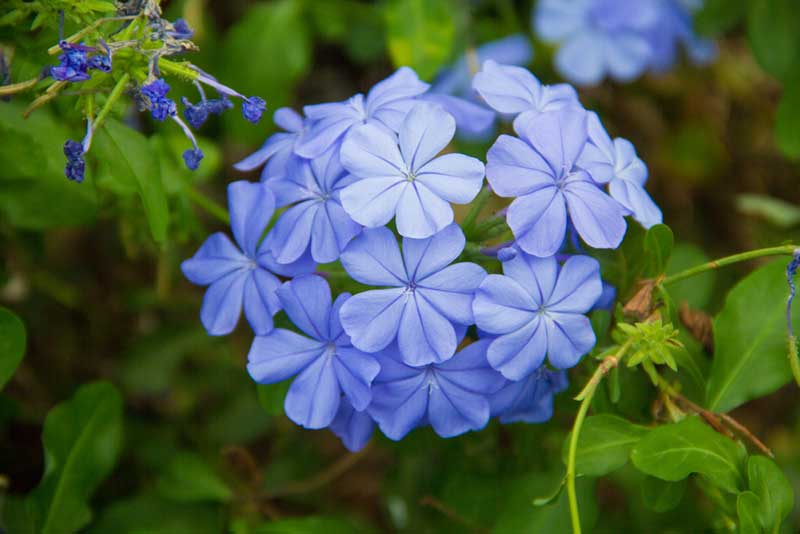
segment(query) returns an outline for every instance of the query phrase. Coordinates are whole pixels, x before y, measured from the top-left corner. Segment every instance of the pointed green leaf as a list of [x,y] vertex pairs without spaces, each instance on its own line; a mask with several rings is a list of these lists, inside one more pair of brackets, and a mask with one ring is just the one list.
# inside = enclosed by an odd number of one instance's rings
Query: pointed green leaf
[[45,421],[42,441],[45,449],[45,473],[39,485],[29,497],[28,505],[36,522],[36,531],[42,534],[60,534],[77,531],[91,520],[91,513],[88,502],[99,484],[109,475],[117,461],[120,449],[122,433],[122,399],[114,386],[106,382],[96,382],[81,387],[71,399],[58,405],[49,412]]
[[661,513],[671,510],[678,506],[684,495],[687,483],[685,479],[677,481],[665,481],[658,478],[646,475],[642,484],[642,494],[645,505],[650,509],[656,512]]
[[26,345],[26,334],[25,327],[21,320],[13,313],[5,308],[0,307],[0,391],[3,388],[13,375],[17,368],[24,354]]
[[783,94],[776,114],[775,133],[778,146],[787,157],[794,158],[800,158],[800,132],[796,126],[800,121],[800,83],[793,81],[785,85]]
[[741,534],[763,534],[764,531],[760,528],[758,515],[761,504],[759,497],[753,491],[744,491],[738,495],[736,504],[739,523],[739,528],[738,532]]
[[743,474],[746,451],[740,444],[716,432],[697,416],[690,416],[678,423],[663,425],[652,430],[636,445],[631,453],[631,460],[636,467],[644,473],[666,481],[679,481],[694,473],[702,474],[712,483],[729,492],[739,492],[744,486],[744,478]]
[[787,79],[794,73],[800,56],[800,12],[797,8],[796,0],[751,0],[747,23],[748,37],[753,54],[761,66],[770,74],[779,79]]
[[674,246],[674,237],[672,231],[667,225],[662,224],[658,224],[647,230],[644,239],[644,250],[648,259],[646,267],[646,275],[652,277],[664,273]]
[[158,481],[159,492],[166,498],[179,501],[228,501],[233,497],[233,493],[226,483],[219,477],[212,466],[201,457],[191,453],[180,453],[174,457]]
[[[769,458],[759,455],[754,455],[749,458],[747,467],[750,490],[757,496],[759,505],[755,511],[758,524],[766,531],[777,532],[781,524],[791,511],[794,505],[794,495],[792,487],[779,467]],[[746,505],[750,512],[754,502],[751,498]]]
[[[786,353],[786,328],[785,307],[788,294],[785,271],[785,261],[777,260],[756,270],[739,282],[729,293],[723,308],[714,321],[714,356],[709,376],[706,405],[710,410],[725,412],[755,398],[771,393],[792,379]],[[800,326],[800,321],[795,313],[795,330]]]
[[[603,476],[625,465],[628,461],[631,449],[648,433],[648,429],[642,426],[634,424],[618,416],[607,414],[601,414],[586,418],[578,440],[578,446],[576,456],[576,471],[577,475],[596,476]],[[568,435],[562,450],[562,459],[567,463],[568,446],[570,439]]]

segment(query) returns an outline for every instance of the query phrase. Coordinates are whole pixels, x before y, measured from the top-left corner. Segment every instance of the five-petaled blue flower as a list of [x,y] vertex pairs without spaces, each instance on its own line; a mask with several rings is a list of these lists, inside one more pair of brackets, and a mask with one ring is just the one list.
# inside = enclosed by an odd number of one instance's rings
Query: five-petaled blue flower
[[498,256],[503,262],[504,275],[488,275],[475,294],[473,309],[477,326],[483,331],[498,337],[492,341],[488,351],[488,361],[509,380],[523,380],[542,365],[546,354],[552,366],[561,369],[572,367],[594,346],[596,340],[590,321],[584,314],[590,310],[601,295],[602,289],[598,261],[585,256],[571,256],[560,269],[555,257],[537,258],[512,248],[503,250]]
[[335,261],[347,245],[362,229],[343,209],[339,197],[341,190],[354,180],[340,164],[338,146],[335,146],[313,160],[293,159],[285,179],[266,182],[275,194],[277,206],[291,205],[278,219],[266,240],[267,245],[277,261],[281,263],[292,263],[308,251],[317,263],[327,263]]
[[340,294],[333,303],[327,282],[317,275],[306,275],[285,283],[276,291],[282,306],[293,323],[309,337],[279,328],[255,338],[248,356],[248,372],[258,382],[264,384],[276,383],[297,375],[286,396],[284,406],[287,416],[299,425],[314,429],[325,428],[333,422],[342,402],[349,402],[356,411],[364,411],[373,398],[369,387],[381,368],[374,357],[353,347],[340,322],[339,311],[351,296],[346,293]]
[[455,120],[440,106],[428,103],[419,103],[410,111],[400,127],[398,136],[372,124],[363,125],[353,130],[341,147],[341,158],[345,168],[359,179],[341,192],[342,205],[354,220],[370,228],[386,225],[395,215],[398,232],[404,237],[421,238],[429,237],[453,222],[453,212],[449,202],[464,204],[473,200],[480,190],[485,172],[483,163],[475,158],[460,154],[448,154],[436,157],[450,142],[455,132]]
[[301,158],[295,154],[295,146],[304,126],[304,120],[302,116],[290,108],[284,107],[276,110],[273,116],[274,123],[285,131],[272,134],[257,151],[234,165],[238,171],[249,171],[264,165],[261,175],[262,181],[284,177],[289,169]]
[[479,430],[486,426],[491,415],[489,396],[498,391],[505,383],[504,378],[487,363],[486,353],[490,340],[480,340],[472,343],[445,362],[416,367],[409,366],[401,356],[394,344],[377,355],[381,369],[373,384],[373,401],[368,410],[386,436],[394,440],[400,440],[414,428],[430,424],[438,435],[445,438],[453,437],[471,430]]
[[662,222],[662,213],[644,188],[648,175],[647,167],[637,155],[634,146],[627,140],[621,138],[611,139],[601,123],[596,113],[590,112],[588,116],[588,141],[576,165],[589,172],[594,180],[599,183],[607,183],[610,195],[632,213],[633,217],[646,228]]
[[311,272],[316,266],[308,255],[294,263],[286,265],[278,264],[267,250],[263,243],[259,247],[259,241],[274,211],[274,197],[264,184],[238,181],[228,185],[228,202],[232,229],[236,245],[222,231],[212,234],[192,258],[183,262],[181,268],[185,276],[192,282],[199,285],[210,286],[205,294],[201,311],[201,321],[210,335],[223,335],[229,333],[235,328],[243,308],[248,321],[256,334],[264,334],[273,329],[273,316],[281,307],[275,292],[281,283],[276,274],[289,277]]
[[501,423],[523,422],[528,423],[541,423],[549,420],[553,414],[553,403],[554,395],[568,388],[568,382],[566,372],[561,370],[554,371],[549,369],[545,366],[541,366],[526,378],[519,381],[510,381],[501,389],[490,398],[491,412],[493,416],[499,416]]
[[475,291],[486,275],[484,269],[473,263],[460,263],[449,265],[459,256],[465,245],[465,236],[457,225],[453,224],[430,238],[422,239],[403,238],[402,255],[394,235],[386,227],[366,230],[349,244],[341,256],[342,265],[354,280],[373,286],[388,286],[390,289],[370,290],[353,296],[342,308],[341,319],[345,329],[352,339],[353,345],[367,352],[376,352],[386,347],[396,339],[404,361],[410,365],[420,365],[448,360],[455,352],[460,331],[473,323],[472,302]]
[[508,208],[507,221],[520,247],[530,254],[541,257],[548,257],[559,251],[566,233],[568,216],[581,238],[589,245],[596,248],[616,248],[621,243],[626,230],[625,209],[598,187],[587,171],[575,165],[587,142],[588,133],[586,112],[576,108],[566,108],[559,111],[545,112],[531,117],[524,123],[517,122],[516,126],[521,139],[502,134],[487,153],[487,178],[494,191],[501,197],[517,197]]
[[413,70],[407,67],[401,67],[389,77],[373,86],[366,97],[359,93],[345,101],[307,106],[303,110],[311,125],[301,134],[295,149],[298,155],[308,158],[319,156],[356,125],[369,124],[397,131],[411,107],[417,102],[414,98],[428,90],[429,85],[421,81]]

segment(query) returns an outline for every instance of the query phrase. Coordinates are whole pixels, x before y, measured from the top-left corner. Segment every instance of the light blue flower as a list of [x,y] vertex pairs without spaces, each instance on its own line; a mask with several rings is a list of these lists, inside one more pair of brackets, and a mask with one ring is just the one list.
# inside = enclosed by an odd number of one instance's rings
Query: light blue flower
[[288,169],[302,159],[294,153],[295,145],[304,127],[304,120],[302,116],[290,108],[284,107],[276,110],[273,116],[274,123],[285,131],[272,134],[257,151],[235,164],[234,168],[242,172],[250,171],[262,166],[261,180],[266,181],[272,179],[277,179],[285,177]]
[[330,425],[330,430],[339,437],[345,447],[352,452],[356,452],[364,448],[371,437],[375,426],[373,419],[366,410],[362,411],[355,410],[350,402],[343,398],[337,413]]
[[437,155],[449,144],[455,133],[455,122],[452,116],[439,106],[428,103],[418,103],[407,115],[399,128],[399,137],[370,123],[354,130],[344,141],[341,152],[343,166],[358,179],[342,191],[341,200],[345,210],[357,222],[369,228],[383,226],[396,216],[397,230],[403,237],[426,238],[448,226],[454,219],[451,203],[466,204],[473,200],[482,187],[485,165],[475,158],[460,154]]
[[528,423],[542,423],[549,420],[553,414],[554,395],[568,388],[568,381],[566,372],[558,370],[554,371],[542,366],[521,381],[510,381],[500,390],[490,397],[490,403],[492,416],[499,416],[501,423],[523,422]]

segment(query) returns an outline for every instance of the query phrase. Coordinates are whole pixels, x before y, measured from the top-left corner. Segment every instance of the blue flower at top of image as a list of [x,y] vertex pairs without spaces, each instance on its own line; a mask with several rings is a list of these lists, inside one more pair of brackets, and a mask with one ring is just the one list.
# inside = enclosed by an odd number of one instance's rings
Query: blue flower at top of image
[[596,248],[617,248],[621,242],[627,229],[625,218],[627,211],[599,187],[588,172],[575,165],[587,142],[588,132],[586,111],[575,108],[566,108],[559,111],[546,112],[533,116],[527,122],[516,124],[520,138],[501,135],[487,153],[487,178],[493,190],[501,197],[516,197],[508,208],[507,221],[520,247],[527,253],[541,257],[553,256],[561,247],[566,234],[568,219],[586,244]]
[[487,273],[477,264],[465,262],[450,265],[461,253],[465,245],[465,237],[458,225],[452,224],[432,237],[424,239],[403,238],[401,252],[394,234],[385,227],[366,230],[351,242],[341,256],[342,265],[353,279],[364,284],[389,288],[362,292],[352,297],[342,308],[341,319],[345,329],[352,339],[353,345],[367,352],[378,352],[396,340],[403,359],[408,365],[423,365],[434,362],[442,362],[452,357],[455,352],[460,331],[473,323],[472,302],[475,291]]
[[578,96],[574,88],[568,84],[544,85],[527,69],[510,65],[505,65],[492,61],[485,61],[480,72],[474,76],[473,86],[490,107],[502,114],[516,116],[515,123],[524,124],[536,114],[549,111],[555,111],[570,107],[582,109]]
[[305,255],[295,263],[286,265],[278,264],[260,241],[274,211],[275,203],[273,195],[264,184],[238,181],[228,185],[228,203],[235,244],[222,232],[213,233],[203,244],[194,256],[181,264],[182,271],[188,280],[196,284],[209,287],[204,296],[200,320],[210,335],[223,335],[233,331],[244,307],[245,316],[256,334],[265,334],[273,329],[273,315],[282,308],[275,293],[281,283],[277,275],[289,277],[312,272],[316,266],[309,255]]
[[477,327],[487,333],[498,337],[492,340],[488,350],[488,359],[491,365],[510,380],[518,381],[526,378],[543,364],[546,355],[551,364],[560,370],[575,366],[582,356],[592,349],[596,340],[590,321],[584,314],[592,309],[602,292],[599,264],[595,259],[585,256],[572,256],[560,268],[555,257],[537,258],[510,247],[497,254],[503,263],[503,275],[488,275],[477,290],[473,304],[473,310]]
[[306,275],[285,283],[276,291],[281,304],[291,320],[306,336],[284,329],[278,328],[265,335],[256,336],[248,356],[247,370],[256,382],[266,384],[281,382],[297,375],[289,388],[284,404],[286,415],[300,426],[313,429],[325,428],[333,422],[343,402],[349,402],[356,411],[364,411],[372,400],[370,385],[381,369],[375,357],[353,347],[348,336],[342,328],[339,317],[340,308],[352,297],[346,293],[340,294],[333,303],[327,282],[317,275]]
[[705,64],[710,62],[717,56],[717,47],[713,40],[698,37],[695,33],[693,27],[692,13],[702,6],[703,0],[655,0],[659,11],[658,24],[654,25],[649,34],[653,55],[651,63],[652,69],[657,72],[664,72],[670,69],[677,61],[682,44],[690,60],[696,64]]
[[609,195],[632,213],[633,217],[646,228],[661,223],[663,219],[661,211],[644,188],[648,175],[647,167],[637,155],[634,146],[627,140],[621,138],[611,139],[596,113],[590,112],[588,116],[588,130],[589,140],[577,162],[577,166],[589,172],[594,180],[599,183],[608,183]]
[[453,437],[472,430],[479,430],[485,427],[491,415],[489,396],[498,391],[505,383],[503,377],[488,364],[485,354],[490,341],[482,340],[470,344],[461,350],[452,358],[442,363],[434,363],[419,367],[409,366],[394,345],[377,354],[381,369],[373,384],[373,401],[368,410],[386,436],[394,440],[400,440],[414,428],[429,424],[438,435],[444,438]]
[[273,116],[274,123],[285,131],[272,134],[257,151],[235,164],[234,168],[242,172],[250,171],[262,166],[261,181],[284,177],[294,161],[302,159],[295,154],[295,146],[304,127],[304,120],[302,116],[290,108],[284,107],[276,110]]
[[565,391],[568,386],[567,372],[560,370],[551,370],[542,365],[527,377],[519,381],[510,381],[501,389],[490,397],[491,414],[499,417],[501,423],[512,423],[516,422],[533,423],[542,423],[549,420],[553,414],[553,401],[556,394]]
[[363,125],[356,129],[345,139],[341,149],[341,160],[346,169],[358,179],[342,191],[341,196],[343,207],[354,220],[370,228],[383,226],[396,216],[397,231],[404,237],[421,238],[429,237],[452,223],[454,216],[450,202],[465,204],[473,200],[480,190],[483,182],[484,166],[478,159],[461,154],[448,154],[436,157],[451,141],[455,132],[455,120],[440,106],[428,103],[418,103],[408,114],[400,127],[398,136],[372,124]]
[[413,70],[407,67],[401,67],[389,77],[373,86],[366,96],[359,93],[344,101],[305,106],[304,113],[309,122],[309,127],[302,132],[295,148],[297,154],[306,158],[313,158],[320,155],[356,125],[369,124],[397,132],[407,113],[416,102],[415,97],[427,91],[430,85],[421,81]]
[[275,193],[277,206],[291,206],[280,216],[266,239],[266,243],[276,260],[281,263],[292,263],[309,251],[316,263],[328,263],[337,260],[346,246],[363,228],[344,211],[339,197],[342,190],[355,179],[346,173],[340,162],[338,144],[313,160],[292,159],[285,179],[268,181],[268,186]]

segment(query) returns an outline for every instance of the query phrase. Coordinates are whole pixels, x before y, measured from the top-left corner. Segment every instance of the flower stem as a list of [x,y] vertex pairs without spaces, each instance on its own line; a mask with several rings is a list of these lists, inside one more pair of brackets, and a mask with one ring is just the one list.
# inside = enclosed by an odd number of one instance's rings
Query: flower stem
[[188,184],[184,187],[184,191],[187,197],[201,208],[221,221],[228,225],[231,223],[227,212],[224,208],[195,189]]
[[8,85],[0,86],[0,96],[12,95],[32,88],[40,81],[41,77],[36,77],[23,82]]
[[791,370],[796,383],[800,388],[800,359],[798,359],[797,338],[793,335],[788,335],[788,357]]
[[111,111],[116,101],[120,98],[130,79],[130,75],[125,72],[120,78],[109,95],[103,107],[98,114],[93,127],[95,131],[99,129],[103,122]]
[[492,192],[489,187],[484,186],[473,201],[469,211],[462,222],[462,228],[468,239],[470,238],[478,216],[485,205],[491,196]]
[[159,56],[158,63],[159,69],[167,73],[175,75],[189,81],[195,81],[200,75],[197,71],[192,68],[186,63],[176,62],[160,57]]
[[573,534],[581,534],[580,518],[576,490],[576,459],[578,442],[582,426],[594,395],[604,376],[612,369],[616,367],[632,343],[631,338],[620,347],[616,354],[605,357],[590,379],[575,399],[581,401],[580,407],[574,423],[569,443],[566,480]]
[[745,252],[725,257],[696,266],[667,277],[660,281],[660,285],[667,285],[725,266],[740,262],[767,256],[786,255],[792,255],[797,247],[796,245],[784,245],[780,246],[759,249]]

